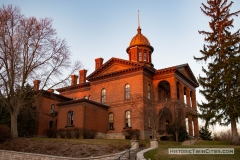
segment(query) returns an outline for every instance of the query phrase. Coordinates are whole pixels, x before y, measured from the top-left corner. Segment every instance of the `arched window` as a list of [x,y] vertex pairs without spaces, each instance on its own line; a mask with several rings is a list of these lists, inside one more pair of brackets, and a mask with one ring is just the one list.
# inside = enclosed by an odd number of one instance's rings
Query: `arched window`
[[125,119],[126,127],[131,127],[130,116],[130,111],[126,111],[125,114]]
[[74,112],[73,111],[69,111],[67,117],[67,124],[68,126],[72,126],[73,124],[74,116]]
[[143,53],[139,52],[139,61],[142,61],[142,54]]
[[101,101],[102,103],[106,103],[106,89],[102,89],[101,96]]
[[149,83],[148,86],[148,99],[151,99],[151,87]]
[[51,105],[50,114],[54,114],[55,106],[54,104]]
[[130,86],[131,85],[127,84],[125,86],[125,99],[130,99]]
[[169,82],[165,81],[161,81],[158,86],[158,99],[160,103],[168,100],[171,98],[170,90],[170,86]]
[[109,113],[109,130],[114,130],[113,120],[114,116],[113,118],[113,113]]
[[147,60],[146,50],[144,53],[144,61],[148,61]]

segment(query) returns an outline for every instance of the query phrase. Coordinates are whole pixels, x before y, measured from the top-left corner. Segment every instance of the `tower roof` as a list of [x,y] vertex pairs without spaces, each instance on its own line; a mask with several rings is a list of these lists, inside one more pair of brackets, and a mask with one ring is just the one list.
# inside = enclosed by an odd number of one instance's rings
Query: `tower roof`
[[141,33],[141,29],[139,26],[137,30],[138,31],[137,35],[134,36],[131,41],[129,47],[137,46],[138,45],[142,45],[151,46],[149,40]]
[[136,46],[142,46],[149,47],[151,50],[152,51],[154,50],[152,46],[151,47],[149,40],[141,33],[141,29],[142,28],[138,27],[137,32],[138,32],[132,39],[128,48],[127,49],[127,53],[129,49]]
[[132,39],[130,43],[128,48],[127,49],[127,53],[129,49],[136,46],[143,46],[147,47],[151,49],[151,51],[153,51],[153,47],[151,46],[149,41],[141,32],[140,24],[139,11],[138,12],[138,26],[137,33]]

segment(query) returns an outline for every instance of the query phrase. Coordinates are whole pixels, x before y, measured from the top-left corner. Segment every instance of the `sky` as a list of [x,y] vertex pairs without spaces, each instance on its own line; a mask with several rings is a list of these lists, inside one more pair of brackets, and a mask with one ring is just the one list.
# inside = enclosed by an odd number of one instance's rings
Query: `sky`
[[[196,62],[192,56],[201,57],[200,51],[203,47],[205,37],[197,32],[200,30],[210,31],[209,24],[210,19],[203,14],[200,9],[201,3],[206,4],[207,0],[153,0],[149,1],[145,0],[73,0],[40,0],[0,0],[0,4],[6,5],[10,4],[18,6],[26,17],[30,17],[43,18],[48,17],[53,19],[53,26],[56,30],[59,38],[65,39],[70,47],[73,61],[78,60],[82,62],[84,69],[88,70],[87,76],[95,70],[95,59],[101,57],[106,61],[113,57],[129,60],[126,50],[132,38],[137,34],[138,20],[138,9],[140,12],[140,26],[142,30],[142,34],[147,37],[154,50],[152,54],[152,61],[156,69],[160,69],[182,64],[188,63],[195,76],[203,75],[201,70],[202,66],[206,65],[205,62]],[[231,8],[231,13],[240,10],[240,0],[233,0],[234,4]],[[240,16],[234,18],[234,31],[240,28]],[[199,94],[197,89],[196,93],[198,102],[205,99]]]

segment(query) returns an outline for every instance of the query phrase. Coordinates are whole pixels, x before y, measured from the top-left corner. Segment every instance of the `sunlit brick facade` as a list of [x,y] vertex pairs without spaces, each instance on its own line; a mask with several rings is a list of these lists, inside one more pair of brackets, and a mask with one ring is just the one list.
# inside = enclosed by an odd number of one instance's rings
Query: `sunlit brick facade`
[[[125,60],[118,58],[112,58],[104,63],[102,58],[95,58],[95,71],[88,75],[86,70],[80,70],[78,75],[71,75],[71,85],[66,87],[57,89],[60,95],[50,92],[52,97],[43,95],[39,101],[42,116],[40,116],[38,134],[44,136],[44,130],[50,127],[58,129],[71,127],[74,128],[80,128],[96,130],[105,138],[125,138],[121,132],[126,128],[139,129],[141,132],[141,138],[146,138],[152,135],[148,125],[147,115],[141,114],[142,119],[136,118],[135,112],[132,112],[134,106],[127,103],[130,99],[134,101],[134,95],[138,95],[141,97],[138,101],[138,105],[144,107],[145,103],[144,98],[157,103],[154,107],[161,108],[161,104],[159,100],[161,91],[169,93],[168,98],[180,100],[186,103],[186,107],[196,112],[196,95],[195,90],[199,85],[188,64],[179,65],[162,69],[155,69],[152,63],[152,56],[154,49],[146,37],[142,35],[140,27],[137,30],[137,35],[133,37],[128,48],[126,49],[129,59]],[[187,114],[182,115],[184,121],[187,119],[187,126],[191,136],[198,136],[198,119]],[[159,122],[160,130],[166,130],[166,120]],[[54,111],[52,111],[51,105],[55,106]]]

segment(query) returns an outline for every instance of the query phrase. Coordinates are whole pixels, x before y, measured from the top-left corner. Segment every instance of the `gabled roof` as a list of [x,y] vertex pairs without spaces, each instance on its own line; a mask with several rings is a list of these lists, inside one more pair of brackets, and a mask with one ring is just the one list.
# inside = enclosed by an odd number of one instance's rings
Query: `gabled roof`
[[156,70],[155,74],[157,75],[161,74],[165,74],[168,73],[173,72],[177,74],[186,79],[196,87],[200,86],[199,85],[199,84],[192,71],[188,64],[189,63],[185,63],[185,64],[178,65],[162,69]]
[[144,68],[148,70],[153,73],[156,71],[154,69],[149,67],[143,63],[131,62],[133,61],[125,60],[121,59],[112,57],[111,59],[110,59],[100,67],[97,69],[87,77],[87,79],[88,81],[100,79],[108,77],[120,75],[126,73],[128,73],[136,71],[141,70]]
[[41,96],[49,99],[53,99],[59,101],[71,101],[72,99],[73,98],[66,97],[62,95],[51,92],[44,90],[40,90],[42,91],[36,91],[41,94]]
[[70,90],[82,88],[89,87],[90,85],[90,83],[88,82],[84,83],[82,83],[74,85],[72,85],[65,87],[56,89],[56,91],[61,92],[68,90]]
[[186,64],[184,64],[176,66],[177,67],[177,71],[181,73],[179,74],[182,74],[186,76],[190,80],[194,83],[195,83],[196,87],[200,86],[199,85],[199,84],[190,67],[187,62]]

